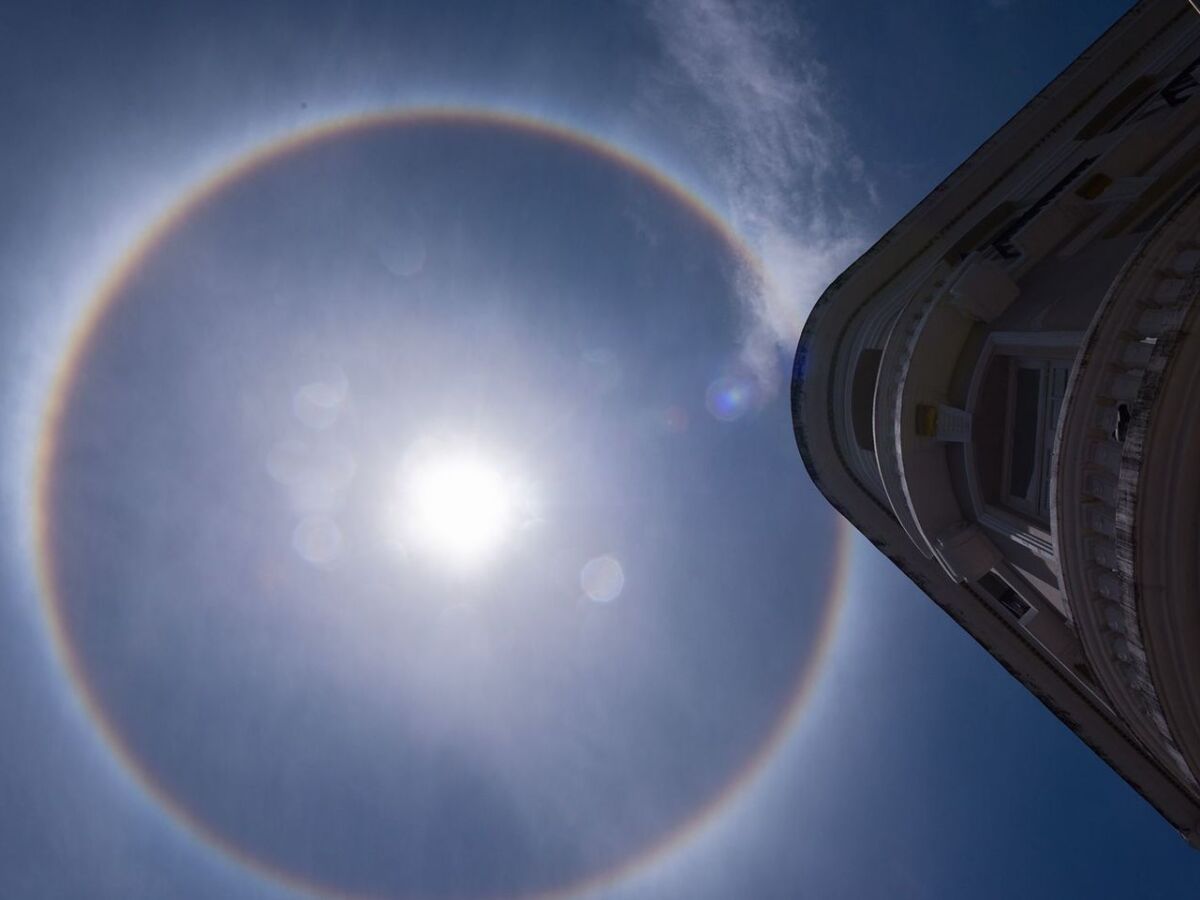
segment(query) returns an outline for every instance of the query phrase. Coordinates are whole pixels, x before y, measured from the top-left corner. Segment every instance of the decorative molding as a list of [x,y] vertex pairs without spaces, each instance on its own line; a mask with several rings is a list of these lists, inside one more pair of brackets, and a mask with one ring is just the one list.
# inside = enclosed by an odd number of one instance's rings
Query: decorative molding
[[1200,798],[1200,782],[1189,767],[1167,719],[1150,666],[1143,636],[1135,558],[1138,551],[1132,530],[1142,447],[1123,445],[1132,422],[1134,435],[1144,433],[1146,422],[1162,384],[1182,323],[1200,294],[1200,255],[1195,248],[1200,235],[1200,188],[1182,198],[1124,266],[1095,315],[1068,385],[1053,452],[1052,529],[1065,591],[1090,662],[1118,710],[1148,746],[1154,748]]
[[976,517],[980,525],[1001,535],[1024,547],[1042,558],[1052,562],[1055,560],[1055,551],[1051,534],[1039,528],[1035,525],[996,507],[983,503],[977,510]]

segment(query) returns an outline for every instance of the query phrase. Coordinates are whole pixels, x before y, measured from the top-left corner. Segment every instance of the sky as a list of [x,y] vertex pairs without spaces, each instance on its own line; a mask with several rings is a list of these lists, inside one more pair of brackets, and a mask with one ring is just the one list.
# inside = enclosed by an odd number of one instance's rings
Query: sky
[[648,2],[642,3],[6,4],[0,12],[0,361],[0,682],[0,898],[286,898],[303,896],[717,898],[1178,897],[1200,888],[1200,857],[1134,792],[867,543],[852,536],[808,480],[792,439],[785,375],[806,313],[827,283],[1125,11],[1119,2]]

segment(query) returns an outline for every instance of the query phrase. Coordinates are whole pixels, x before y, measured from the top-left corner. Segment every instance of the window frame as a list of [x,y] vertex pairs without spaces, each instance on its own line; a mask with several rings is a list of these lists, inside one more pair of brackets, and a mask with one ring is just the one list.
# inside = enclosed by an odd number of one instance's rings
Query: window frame
[[[1001,497],[1003,506],[1037,524],[1049,527],[1051,483],[1055,434],[1072,362],[1059,356],[1016,354],[1008,354],[1010,358],[1007,398],[1005,442],[1002,458]],[[1033,468],[1029,481],[1031,495],[1021,496],[1012,493],[1013,455],[1017,428],[1016,415],[1018,373],[1021,369],[1035,371],[1039,373],[1035,430],[1033,438]],[[1062,376],[1060,393],[1056,395],[1056,377],[1059,372]]]
[[[996,357],[1025,358],[1048,362],[1062,362],[1070,369],[1084,337],[1083,332],[1008,332],[996,331],[988,335],[981,350],[968,388],[966,410],[974,416],[985,373]],[[1053,559],[1052,523],[1020,510],[986,501],[973,460],[972,441],[966,447],[969,461],[966,466],[967,488],[974,518],[983,526],[1012,540],[1045,559]],[[1010,453],[1006,445],[1003,455],[1001,493],[1007,488]],[[1007,402],[1013,400],[1010,389]],[[1006,442],[1011,438],[1006,434]]]

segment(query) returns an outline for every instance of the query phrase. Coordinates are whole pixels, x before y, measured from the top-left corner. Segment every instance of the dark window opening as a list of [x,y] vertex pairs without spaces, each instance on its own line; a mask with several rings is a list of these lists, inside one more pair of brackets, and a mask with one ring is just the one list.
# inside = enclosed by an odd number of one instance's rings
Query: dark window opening
[[946,254],[944,258],[949,264],[956,265],[990,239],[995,233],[1018,209],[1017,204],[1011,201],[1004,201],[994,208],[962,237],[955,244]]
[[1128,432],[1128,427],[1131,420],[1131,414],[1129,408],[1126,404],[1122,403],[1117,405],[1117,422],[1115,427],[1113,436],[1119,442],[1124,442]]
[[863,351],[857,361],[852,382],[851,395],[851,423],[857,445],[862,449],[874,452],[874,409],[875,391],[882,354],[882,349],[870,348]]
[[1091,157],[1080,162],[1069,172],[1011,223],[1001,231],[993,243],[994,250],[1004,259],[1015,259],[1021,255],[1020,251],[1012,242],[1017,234],[1094,163],[1098,157]]
[[1200,70],[1200,59],[1197,59],[1165,86],[1161,94],[1168,106],[1175,107],[1183,104],[1195,94],[1200,86],[1200,82],[1197,78],[1198,70]]
[[1022,359],[1014,363],[1008,407],[1006,472],[1003,483],[1005,487],[1004,503],[1011,509],[1033,519],[1045,522],[1049,519],[1051,502],[1054,442],[1071,366],[1066,361]]
[[1009,494],[1029,500],[1037,458],[1037,446],[1041,384],[1041,371],[1020,366],[1016,373],[1012,428],[1012,450],[1010,464]]
[[1010,356],[997,355],[992,359],[984,376],[972,415],[972,440],[971,449],[983,499],[989,504],[1001,505],[1004,494],[1008,423],[1008,400],[1012,365]]
[[1118,117],[1123,113],[1127,114],[1121,121],[1137,109],[1132,106],[1134,101],[1140,99],[1154,83],[1154,78],[1144,75],[1132,82],[1087,123],[1076,136],[1076,140],[1086,140],[1103,132],[1112,124],[1119,125]]
[[1200,72],[1200,57],[1192,62],[1159,91],[1152,94],[1134,107],[1109,128],[1109,133],[1127,125],[1143,121],[1165,110],[1177,107],[1184,103],[1200,89],[1200,81],[1197,77]]
[[1002,607],[1019,620],[1025,616],[1032,607],[1022,598],[1005,582],[991,571],[979,579],[979,585],[999,603]]

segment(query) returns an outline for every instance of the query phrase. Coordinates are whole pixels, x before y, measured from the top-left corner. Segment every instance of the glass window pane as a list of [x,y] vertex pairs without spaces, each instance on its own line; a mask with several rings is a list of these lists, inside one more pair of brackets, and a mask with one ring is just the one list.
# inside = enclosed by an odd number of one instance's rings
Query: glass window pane
[[1052,446],[1045,446],[1041,480],[1041,491],[1039,497],[1039,513],[1048,519],[1050,508],[1051,474],[1052,470]]
[[1040,402],[1042,372],[1038,369],[1018,367],[1015,374],[1015,393],[1013,411],[1009,493],[1015,497],[1031,499],[1031,485],[1037,462]]
[[1053,449],[1058,420],[1061,412],[1070,370],[1069,364],[1058,362],[1051,364],[1047,381],[1048,396],[1046,401],[1047,415],[1042,438],[1043,460],[1039,501],[1039,511],[1044,517],[1049,517]]

